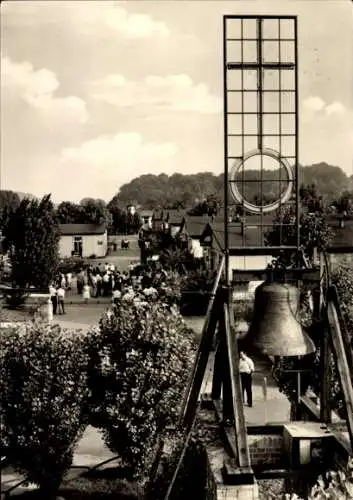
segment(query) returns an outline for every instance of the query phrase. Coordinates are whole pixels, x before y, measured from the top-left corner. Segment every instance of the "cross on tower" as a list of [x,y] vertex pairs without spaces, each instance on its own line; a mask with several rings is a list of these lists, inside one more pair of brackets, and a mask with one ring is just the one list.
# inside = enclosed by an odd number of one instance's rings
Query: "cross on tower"
[[[257,54],[257,58],[256,62],[248,62],[244,61],[240,62],[231,62],[227,63],[227,70],[256,70],[257,74],[257,107],[258,111],[257,113],[258,131],[257,138],[258,144],[257,146],[260,151],[263,149],[263,77],[263,70],[295,70],[295,62],[284,62],[280,60],[277,62],[263,62],[263,54],[262,45],[264,40],[263,35],[263,19],[261,18],[256,19],[257,37],[256,42]],[[280,39],[280,27],[279,29],[279,41]]]

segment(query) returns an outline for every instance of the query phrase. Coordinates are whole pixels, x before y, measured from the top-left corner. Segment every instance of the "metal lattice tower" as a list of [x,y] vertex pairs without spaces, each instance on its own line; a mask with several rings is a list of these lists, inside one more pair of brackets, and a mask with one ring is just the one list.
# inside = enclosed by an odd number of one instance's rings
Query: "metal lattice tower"
[[[296,243],[292,249],[299,248],[299,218],[300,214],[299,199],[298,148],[298,120],[297,21],[295,16],[223,16],[224,54],[224,90],[225,204],[225,249],[227,254],[265,253],[263,235],[267,227],[273,225],[266,216],[269,212],[282,211],[285,205],[291,204],[296,212],[295,220],[291,221],[292,230],[296,235]],[[241,247],[233,248],[229,243],[229,231],[233,230],[229,221],[229,210],[234,200],[237,208],[241,207],[243,213],[257,215],[249,218],[249,223],[254,229],[254,219],[258,230],[256,247],[247,243],[246,230],[242,231],[243,238]],[[282,235],[276,249],[283,249]],[[246,228],[247,218],[243,224]]]

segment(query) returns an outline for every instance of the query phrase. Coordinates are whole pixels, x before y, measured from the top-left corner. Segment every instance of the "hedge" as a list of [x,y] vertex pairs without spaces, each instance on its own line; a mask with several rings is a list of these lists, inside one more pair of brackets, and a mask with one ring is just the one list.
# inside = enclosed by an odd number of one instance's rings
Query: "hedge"
[[39,485],[43,493],[43,498],[55,497],[55,493],[65,473],[71,466],[75,445],[81,436],[87,424],[84,412],[88,396],[87,374],[88,360],[88,344],[86,335],[61,329],[59,325],[50,325],[39,322],[27,322],[20,326],[14,327],[0,337],[0,438],[1,448],[16,471],[24,475],[28,481]]

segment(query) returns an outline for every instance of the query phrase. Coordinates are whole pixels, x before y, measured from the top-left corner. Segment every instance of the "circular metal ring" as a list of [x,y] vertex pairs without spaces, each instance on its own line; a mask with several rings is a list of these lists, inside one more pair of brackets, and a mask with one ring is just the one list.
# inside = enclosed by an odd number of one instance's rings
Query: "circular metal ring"
[[[276,151],[269,148],[264,148],[263,150],[257,149],[251,151],[245,154],[243,158],[239,159],[232,168],[230,174],[230,190],[233,197],[236,201],[249,211],[253,213],[266,213],[278,209],[280,205],[285,203],[290,199],[293,188],[293,182],[294,178],[292,169],[288,161],[284,158]],[[276,160],[285,168],[288,176],[288,185],[286,190],[278,200],[267,205],[255,205],[245,200],[239,191],[238,187],[237,187],[235,178],[240,168],[244,163],[247,160],[252,157],[261,155],[267,156]]]

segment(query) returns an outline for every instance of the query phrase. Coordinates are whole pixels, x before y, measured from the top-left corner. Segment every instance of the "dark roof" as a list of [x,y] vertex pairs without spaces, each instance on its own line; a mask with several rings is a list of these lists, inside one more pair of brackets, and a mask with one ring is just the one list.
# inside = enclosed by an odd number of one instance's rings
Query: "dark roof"
[[164,211],[160,209],[154,209],[152,212],[153,216],[153,220],[163,220],[164,215]]
[[60,224],[59,228],[61,235],[95,235],[104,234],[106,230],[106,224],[76,224]]
[[209,222],[209,217],[207,216],[186,216],[185,219],[185,230],[189,236],[189,237],[194,238],[200,238],[206,227]]
[[174,225],[172,224],[178,225],[182,223],[186,215],[186,211],[184,210],[168,210],[166,214],[165,219],[168,223]]
[[[242,234],[240,226],[230,228],[228,234],[228,241],[229,247],[257,247],[261,248],[265,246],[264,242],[264,238],[262,232],[260,228],[246,228],[245,234]],[[224,248],[224,230],[218,230],[213,228],[214,241],[215,245],[222,249]]]
[[[256,219],[247,218],[245,224],[245,232],[243,237],[240,223],[230,223],[228,229],[229,247],[240,247],[244,246],[259,247],[265,246],[264,238],[264,234],[268,227],[256,226]],[[345,220],[343,228],[340,225],[340,220],[336,218],[327,221],[333,233],[333,239],[328,251],[332,252],[336,250],[340,251],[353,252],[353,220]],[[215,237],[216,242],[222,249],[224,246],[224,223],[219,221],[214,221],[210,226]],[[264,217],[263,223],[271,227],[271,224],[269,216],[266,221]]]
[[140,216],[143,217],[152,217],[154,212],[151,210],[143,210],[140,212]]

